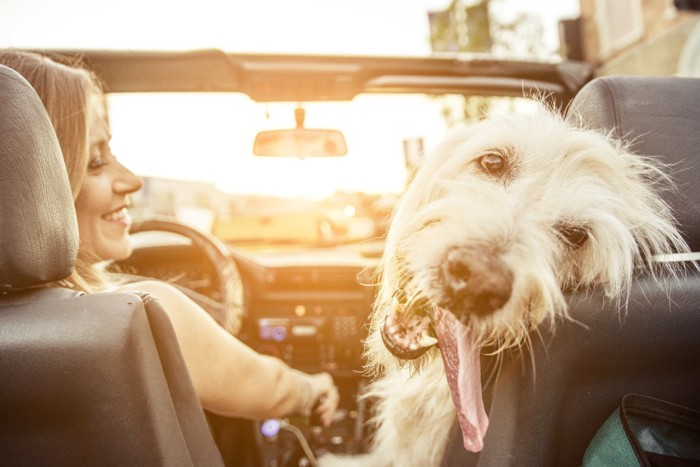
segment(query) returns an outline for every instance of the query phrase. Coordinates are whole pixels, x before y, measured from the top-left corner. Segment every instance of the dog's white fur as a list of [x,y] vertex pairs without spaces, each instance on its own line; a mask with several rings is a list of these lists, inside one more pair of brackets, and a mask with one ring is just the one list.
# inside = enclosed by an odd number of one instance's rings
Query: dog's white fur
[[[380,335],[380,327],[397,291],[427,300],[434,306],[444,300],[440,272],[448,250],[457,247],[496,257],[512,274],[512,294],[505,305],[491,314],[466,319],[477,342],[503,348],[524,343],[535,325],[568,316],[563,290],[602,287],[609,297],[623,300],[633,275],[641,269],[652,271],[664,266],[653,262],[654,255],[687,250],[669,208],[658,193],[673,186],[659,165],[649,159],[629,153],[625,145],[604,135],[568,124],[557,114],[546,109],[531,117],[500,117],[456,131],[426,157],[393,214],[380,271],[380,286],[366,346],[369,370],[378,377],[370,386],[368,397],[376,398],[376,431],[371,454],[352,458],[323,457],[321,465],[402,466],[439,466],[455,413],[438,349],[433,348],[416,360],[405,362],[388,353]],[[590,238],[578,249],[563,240],[560,226],[584,226]],[[493,175],[484,168],[481,157],[492,152],[506,159],[506,172]]]

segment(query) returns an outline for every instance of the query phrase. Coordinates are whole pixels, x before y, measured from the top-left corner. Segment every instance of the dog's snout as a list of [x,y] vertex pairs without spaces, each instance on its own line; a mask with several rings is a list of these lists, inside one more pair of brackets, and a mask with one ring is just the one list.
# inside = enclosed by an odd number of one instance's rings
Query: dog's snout
[[504,306],[510,298],[512,289],[512,273],[498,257],[486,253],[482,250],[473,250],[462,248],[455,248],[448,252],[443,270],[444,291],[450,305],[448,309],[460,315],[466,312],[479,316],[485,316],[498,310]]
[[471,270],[468,264],[461,259],[461,258],[454,255],[450,258],[448,254],[447,268],[449,276],[453,283],[461,285],[467,283],[471,277]]
[[474,297],[475,306],[473,311],[477,314],[487,314],[503,307],[510,297],[510,289],[500,288],[497,290],[488,290]]

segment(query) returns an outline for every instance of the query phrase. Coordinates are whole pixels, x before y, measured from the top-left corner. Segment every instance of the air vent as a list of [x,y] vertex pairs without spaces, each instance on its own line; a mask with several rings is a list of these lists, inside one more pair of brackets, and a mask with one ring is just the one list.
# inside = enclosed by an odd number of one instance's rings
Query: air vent
[[269,271],[266,277],[267,287],[267,291],[289,291],[330,290],[358,290],[363,287],[358,283],[358,275],[361,271],[356,268],[331,268],[315,267],[313,268],[281,268]]

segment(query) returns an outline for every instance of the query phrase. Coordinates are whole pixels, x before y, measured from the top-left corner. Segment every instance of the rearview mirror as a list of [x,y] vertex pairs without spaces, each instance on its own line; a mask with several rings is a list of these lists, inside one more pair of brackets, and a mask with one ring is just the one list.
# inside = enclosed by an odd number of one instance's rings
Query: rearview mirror
[[337,130],[325,129],[293,128],[295,129],[272,130],[259,132],[256,136],[253,149],[253,153],[258,156],[265,156],[282,157],[286,156],[301,157],[328,157],[343,156],[347,154],[347,146],[343,133]]

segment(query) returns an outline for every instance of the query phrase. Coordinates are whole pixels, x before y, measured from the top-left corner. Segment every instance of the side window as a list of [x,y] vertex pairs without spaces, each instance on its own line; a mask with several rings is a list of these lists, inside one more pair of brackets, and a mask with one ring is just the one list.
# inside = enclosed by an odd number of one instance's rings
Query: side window
[[600,56],[604,58],[642,38],[644,33],[644,25],[640,0],[596,0],[596,18],[598,26],[598,33],[600,44]]

